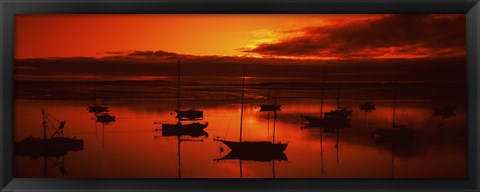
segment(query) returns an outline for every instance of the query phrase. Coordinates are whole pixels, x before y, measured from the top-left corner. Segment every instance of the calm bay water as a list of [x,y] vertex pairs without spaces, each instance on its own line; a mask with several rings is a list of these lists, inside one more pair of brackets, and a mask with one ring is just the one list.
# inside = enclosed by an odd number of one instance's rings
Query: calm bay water
[[[110,108],[111,114],[117,117],[116,122],[107,124],[95,123],[94,115],[88,112],[87,107],[94,102],[90,100],[66,100],[52,99],[46,100],[16,99],[15,104],[15,141],[18,142],[29,136],[40,137],[42,133],[42,123],[41,108],[44,108],[58,120],[66,120],[65,135],[84,140],[84,150],[66,154],[63,159],[50,157],[46,165],[43,157],[35,159],[23,156],[15,156],[15,177],[46,177],[97,178],[240,178],[335,178],[464,178],[466,174],[466,128],[464,104],[453,99],[410,98],[406,97],[397,99],[396,120],[397,124],[406,124],[413,128],[415,135],[413,145],[396,147],[393,153],[390,146],[377,143],[372,139],[372,133],[379,129],[389,129],[392,125],[392,99],[388,97],[359,99],[348,97],[347,90],[342,90],[341,106],[354,109],[350,128],[340,128],[336,133],[322,133],[320,128],[302,128],[303,120],[300,115],[320,115],[320,98],[301,98],[292,93],[279,92],[278,102],[282,107],[275,122],[276,130],[275,140],[289,143],[285,153],[288,159],[284,161],[266,162],[230,160],[215,161],[228,153],[228,147],[213,140],[218,137],[236,141],[239,137],[240,113],[240,100],[235,97],[228,99],[227,95],[238,95],[238,93],[223,93],[224,97],[216,99],[212,96],[201,99],[182,99],[182,108],[197,107],[204,111],[205,119],[209,124],[205,130],[209,136],[195,138],[183,137],[164,137],[156,129],[161,127],[160,123],[175,123],[176,98],[168,98],[149,100],[108,100],[104,101]],[[268,101],[255,91],[249,91],[244,109],[244,140],[272,140],[273,114],[261,113],[258,106]],[[440,117],[433,117],[433,108],[439,104],[456,106],[456,117],[444,119],[442,124]],[[323,112],[336,108],[335,92],[331,92],[324,103]],[[376,103],[376,110],[369,112],[360,111],[358,106],[367,100]]]

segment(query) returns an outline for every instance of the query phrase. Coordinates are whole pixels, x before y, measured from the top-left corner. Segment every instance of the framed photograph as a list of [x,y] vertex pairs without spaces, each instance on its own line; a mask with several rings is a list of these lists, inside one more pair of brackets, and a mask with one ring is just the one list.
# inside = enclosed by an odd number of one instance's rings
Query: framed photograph
[[212,0],[197,2],[192,0],[164,1],[69,1],[65,0],[15,1],[2,0],[0,6],[2,21],[0,119],[2,126],[0,149],[0,191],[81,191],[85,190],[116,191],[349,191],[383,190],[388,191],[479,191],[479,101],[480,6],[477,0],[356,1],[350,0],[279,1],[265,0],[256,1]]

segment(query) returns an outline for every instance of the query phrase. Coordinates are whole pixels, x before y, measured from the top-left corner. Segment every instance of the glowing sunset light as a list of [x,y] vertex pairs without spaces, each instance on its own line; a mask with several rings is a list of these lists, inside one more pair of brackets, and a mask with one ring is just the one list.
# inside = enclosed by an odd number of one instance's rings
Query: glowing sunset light
[[461,179],[466,177],[467,108],[466,19],[463,14],[209,14],[16,14],[15,18],[14,45],[14,118],[15,162],[12,170],[16,178],[58,177],[79,178],[405,178],[434,178]]
[[[292,58],[307,58],[332,59],[351,58],[408,58],[429,57],[433,54],[420,54],[430,52],[445,52],[458,55],[464,54],[465,50],[461,46],[465,40],[458,41],[459,35],[464,35],[464,15],[362,15],[358,14],[342,15],[225,15],[221,17],[214,15],[158,15],[19,15],[15,17],[16,28],[15,51],[15,58],[62,57],[102,57],[114,55],[124,55],[135,51],[148,50],[161,50],[177,54],[201,56],[230,56],[247,55],[257,58],[267,57]],[[410,29],[405,28],[394,33],[389,30],[395,25],[411,25]],[[454,27],[459,30],[445,30]],[[443,38],[450,41],[442,42]],[[30,31],[37,31],[34,35]],[[405,34],[411,30],[410,35]],[[439,33],[432,29],[438,29]]]

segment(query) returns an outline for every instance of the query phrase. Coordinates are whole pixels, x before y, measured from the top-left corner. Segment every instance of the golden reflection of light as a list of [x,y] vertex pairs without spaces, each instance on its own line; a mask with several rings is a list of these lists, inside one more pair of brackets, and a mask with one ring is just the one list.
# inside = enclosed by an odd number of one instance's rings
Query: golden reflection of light
[[243,76],[245,77],[241,76],[238,78],[245,78],[246,80],[251,79],[255,79],[258,77],[250,76]]
[[[38,101],[16,100],[15,123],[15,141],[19,141],[32,134],[36,137],[41,136],[41,127],[40,108],[44,107],[59,120],[67,120],[65,134],[85,140],[85,150],[77,152],[68,153],[69,160],[66,165],[70,177],[147,177],[151,178],[168,177],[177,178],[177,141],[176,137],[154,140],[153,136],[161,134],[152,132],[154,120],[173,120],[169,106],[163,106],[169,102],[117,102],[107,101],[112,111],[119,119],[114,124],[105,127],[105,148],[96,140],[94,122],[86,109],[85,101]],[[392,101],[378,101],[376,110],[368,114],[368,122],[371,127],[363,128],[364,112],[355,110],[352,119],[352,128],[340,131],[339,148],[340,163],[336,162],[336,135],[324,134],[322,146],[326,172],[324,177],[389,177],[390,153],[364,142],[369,140],[363,137],[371,129],[391,126],[392,108]],[[239,133],[240,105],[220,107],[216,106],[204,108],[209,125],[206,130],[211,136],[200,143],[186,141],[181,143],[182,177],[216,178],[221,177],[239,178],[239,160],[216,163],[211,160],[225,155],[228,151],[219,154],[220,143],[213,141],[214,136],[221,136],[231,140],[238,140]],[[289,161],[276,163],[277,177],[297,177],[316,178],[321,177],[320,135],[318,130],[300,130],[298,114],[304,113],[319,114],[319,103],[295,102],[288,103],[282,99],[282,111],[278,113],[276,124],[276,141],[290,142],[285,152]],[[452,145],[452,149],[439,149],[431,147],[425,157],[395,160],[405,177],[458,177],[465,174],[465,153]],[[271,139],[273,124],[273,113],[270,113],[269,125],[265,113],[259,113],[256,105],[246,104],[244,110],[244,138],[251,141]],[[398,123],[409,123],[412,118],[415,130],[423,131],[426,123],[431,122],[431,108],[419,107],[412,101],[397,101]],[[243,161],[243,177],[272,177],[267,163],[255,163]],[[41,174],[41,162],[29,159],[20,159],[16,164],[16,171],[20,177]],[[447,126],[458,128],[465,127],[465,112],[459,109],[455,119],[456,123],[449,120]],[[324,106],[324,112],[335,107],[334,101],[328,99]],[[456,130],[449,128],[445,130],[449,133]],[[287,166],[286,172],[278,171]],[[348,106],[358,106],[357,102]],[[450,169],[437,169],[446,166]],[[297,117],[288,117],[289,114]]]

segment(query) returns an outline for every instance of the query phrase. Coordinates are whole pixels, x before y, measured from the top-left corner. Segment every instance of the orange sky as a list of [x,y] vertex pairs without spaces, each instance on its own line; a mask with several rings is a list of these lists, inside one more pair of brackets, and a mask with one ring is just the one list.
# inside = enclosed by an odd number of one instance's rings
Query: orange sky
[[261,43],[272,43],[288,37],[298,35],[299,31],[291,31],[301,29],[308,26],[319,26],[348,21],[371,19],[383,16],[383,15],[253,15],[170,15],[165,14],[147,15],[95,15],[91,14],[83,15],[65,15],[51,14],[49,15],[16,15],[15,20],[15,58],[58,57],[71,57],[78,56],[99,57],[106,56],[105,52],[144,50],[161,50],[183,54],[202,55],[215,55],[230,56],[243,55],[258,56],[259,54],[242,52],[242,48],[252,49]]

